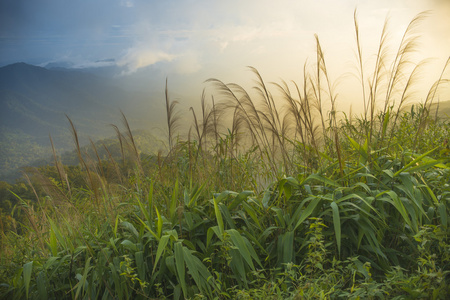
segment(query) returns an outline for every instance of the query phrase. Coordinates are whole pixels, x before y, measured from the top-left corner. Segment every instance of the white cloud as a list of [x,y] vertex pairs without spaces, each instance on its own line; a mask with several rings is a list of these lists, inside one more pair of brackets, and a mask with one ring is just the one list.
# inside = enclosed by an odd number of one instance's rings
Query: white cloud
[[125,68],[124,74],[130,74],[138,70],[138,69],[153,65],[159,62],[166,61],[172,61],[176,56],[170,54],[163,51],[150,49],[143,47],[137,47],[128,49],[127,53],[117,61],[117,65]]

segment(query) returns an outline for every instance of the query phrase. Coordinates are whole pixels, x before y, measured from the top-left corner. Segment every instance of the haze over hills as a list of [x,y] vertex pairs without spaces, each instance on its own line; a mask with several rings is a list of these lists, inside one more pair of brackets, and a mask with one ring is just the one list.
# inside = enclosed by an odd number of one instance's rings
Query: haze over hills
[[3,180],[9,171],[49,156],[50,143],[49,136],[50,133],[57,149],[63,151],[73,149],[73,140],[70,130],[70,125],[66,117],[67,114],[74,123],[83,144],[87,143],[88,138],[97,139],[113,136],[114,131],[109,124],[121,125],[121,117],[120,110],[124,112],[133,129],[149,129],[157,123],[163,121],[163,116],[159,110],[163,109],[163,98],[164,86],[160,86],[160,92],[152,95],[122,82],[117,78],[92,74],[89,70],[69,69],[58,67],[49,69],[22,63],[17,63],[0,68],[0,180]]
[[48,133],[59,134],[60,129],[67,128],[68,123],[64,114],[68,115],[74,122],[82,133],[88,133],[92,135],[104,134],[106,129],[101,125],[111,124],[119,115],[119,109],[139,120],[141,116],[135,114],[141,111],[135,106],[145,100],[144,98],[149,96],[136,92],[132,93],[128,90],[118,86],[116,82],[109,78],[100,77],[89,73],[70,69],[48,69],[22,63],[18,63],[0,68],[0,90],[1,126],[12,127],[37,136],[42,133],[48,137]]
[[[11,171],[30,164],[35,164],[51,157],[49,133],[59,153],[75,149],[66,114],[70,117],[76,128],[82,144],[87,144],[90,138],[94,141],[114,136],[115,132],[110,124],[122,125],[120,110],[124,112],[133,130],[141,129],[154,131],[155,128],[165,128],[164,87],[165,77],[160,68],[151,67],[126,76],[116,76],[123,71],[116,65],[107,63],[101,68],[75,68],[69,63],[48,64],[45,68],[23,63],[12,64],[0,68],[0,180],[10,180],[18,175],[11,176]],[[193,78],[181,80],[176,78],[169,78],[169,92],[171,100],[182,100],[180,109],[188,111],[188,107],[193,106],[200,102],[200,94],[192,96],[192,90],[195,85],[199,92],[202,88],[201,82],[194,82]],[[442,101],[439,105],[439,115],[448,117],[450,113],[450,101]],[[181,96],[176,90],[188,91]],[[436,103],[432,108],[432,115],[435,111]],[[142,139],[148,141],[150,136]],[[155,133],[161,135],[161,130]]]

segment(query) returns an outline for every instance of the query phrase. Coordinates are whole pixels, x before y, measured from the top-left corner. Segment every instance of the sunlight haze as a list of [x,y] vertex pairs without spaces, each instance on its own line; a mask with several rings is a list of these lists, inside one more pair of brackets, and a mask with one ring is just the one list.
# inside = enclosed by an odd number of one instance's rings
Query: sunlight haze
[[[370,62],[376,52],[384,22],[388,18],[389,45],[394,54],[408,24],[415,15],[426,10],[432,10],[429,16],[417,30],[420,34],[418,53],[415,62],[428,58],[433,58],[426,70],[431,74],[423,77],[427,85],[437,79],[450,51],[450,18],[449,1],[408,0],[382,1],[331,0],[309,1],[141,1],[134,0],[96,1],[13,1],[7,0],[0,3],[0,67],[15,62],[24,62],[42,66],[52,63],[70,63],[71,68],[101,67],[114,65],[121,68],[120,76],[127,76],[145,68],[152,67],[173,82],[171,89],[176,96],[198,100],[204,87],[204,80],[213,77],[228,82],[235,82],[246,87],[251,86],[253,78],[246,66],[256,67],[266,81],[292,80],[301,83],[303,64],[314,65],[316,48],[314,34],[318,35],[324,52],[331,80],[340,86],[338,102],[349,104],[348,98],[356,98],[348,93],[349,87],[354,92],[353,84],[359,84],[356,78],[356,49],[353,13],[357,9],[363,55],[370,74]],[[353,103],[354,108],[359,109],[359,103]]]

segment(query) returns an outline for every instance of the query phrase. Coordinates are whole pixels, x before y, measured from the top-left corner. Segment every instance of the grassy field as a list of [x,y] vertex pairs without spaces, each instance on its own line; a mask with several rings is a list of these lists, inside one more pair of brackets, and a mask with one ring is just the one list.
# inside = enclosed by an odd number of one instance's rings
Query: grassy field
[[14,193],[17,203],[2,220],[0,267],[0,293],[3,299],[316,299],[445,299],[450,292],[450,269],[449,212],[450,208],[449,119],[440,117],[432,110],[446,80],[438,74],[423,103],[408,107],[419,68],[410,65],[409,56],[414,50],[414,35],[412,30],[420,20],[419,16],[411,22],[397,53],[387,57],[384,42],[387,33],[383,31],[375,65],[372,71],[363,70],[358,27],[355,19],[361,98],[365,109],[359,114],[338,115],[333,83],[329,82],[325,59],[317,37],[317,62],[304,70],[304,82],[267,84],[256,69],[252,69],[256,82],[253,91],[248,91],[236,84],[226,84],[216,79],[208,80],[216,92],[210,100],[203,94],[200,111],[190,110],[192,124],[186,137],[177,135],[180,117],[176,102],[171,101],[166,85],[167,139],[168,154],[142,155],[124,115],[117,132],[122,158],[101,160],[96,147],[88,152],[79,146],[76,127],[73,132],[80,166],[68,168],[62,165],[56,152],[54,166],[35,170],[27,175],[28,185]]

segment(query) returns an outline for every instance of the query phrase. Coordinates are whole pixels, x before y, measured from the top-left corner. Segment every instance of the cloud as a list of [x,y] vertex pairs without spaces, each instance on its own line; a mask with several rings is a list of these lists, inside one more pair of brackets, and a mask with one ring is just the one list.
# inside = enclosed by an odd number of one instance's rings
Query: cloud
[[117,65],[125,68],[123,75],[131,74],[141,68],[147,67],[155,64],[159,62],[167,61],[169,62],[173,60],[177,56],[164,52],[164,51],[149,49],[145,47],[137,47],[128,49],[127,53],[123,56],[117,61]]

